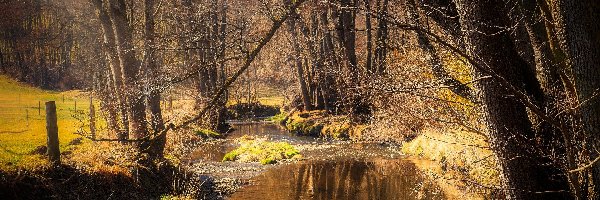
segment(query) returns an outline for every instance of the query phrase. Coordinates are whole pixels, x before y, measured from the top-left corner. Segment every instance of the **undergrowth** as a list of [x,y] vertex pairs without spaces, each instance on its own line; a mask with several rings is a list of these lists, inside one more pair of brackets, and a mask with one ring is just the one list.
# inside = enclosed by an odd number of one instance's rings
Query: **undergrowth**
[[431,130],[424,130],[423,133],[411,141],[405,143],[402,148],[402,152],[408,155],[416,156],[430,160],[435,161],[442,166],[442,170],[441,174],[445,174],[449,171],[454,171],[458,172],[469,179],[483,185],[491,186],[500,184],[499,176],[500,174],[497,166],[497,162],[491,150],[488,149],[488,144],[483,137],[473,133],[460,131],[449,131],[444,134]]

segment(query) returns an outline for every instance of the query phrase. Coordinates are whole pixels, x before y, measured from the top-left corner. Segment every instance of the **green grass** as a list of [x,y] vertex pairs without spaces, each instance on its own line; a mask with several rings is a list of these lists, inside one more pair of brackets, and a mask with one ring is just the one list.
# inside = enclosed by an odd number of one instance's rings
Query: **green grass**
[[[19,168],[31,169],[46,165],[45,158],[39,155],[29,155],[38,146],[46,145],[45,101],[56,101],[60,144],[61,152],[69,150],[68,143],[81,136],[73,133],[80,129],[82,123],[77,119],[72,116],[75,114],[75,102],[77,102],[77,111],[82,115],[87,116],[89,109],[89,97],[86,97],[84,93],[77,91],[59,92],[42,90],[15,81],[5,76],[0,75],[0,170],[9,170]],[[40,104],[41,109],[38,115],[38,103]],[[101,126],[101,122],[96,123]],[[99,108],[96,102],[96,108]]]
[[257,162],[259,162],[264,165],[269,164],[273,164],[280,160],[287,159],[291,159],[300,156],[300,152],[294,147],[290,144],[285,142],[271,142],[260,139],[247,139],[247,137],[243,137],[240,141],[241,146],[238,148],[231,151],[224,156],[223,161]]

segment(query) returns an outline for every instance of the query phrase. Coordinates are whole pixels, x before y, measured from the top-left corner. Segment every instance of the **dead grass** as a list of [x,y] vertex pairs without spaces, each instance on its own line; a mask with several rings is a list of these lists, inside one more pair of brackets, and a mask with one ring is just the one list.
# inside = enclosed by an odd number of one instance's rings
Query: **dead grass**
[[429,160],[436,161],[441,167],[441,171],[435,173],[445,176],[450,179],[459,179],[466,178],[479,184],[488,186],[500,184],[499,176],[500,174],[497,166],[497,162],[491,150],[487,149],[488,145],[484,138],[476,134],[468,132],[451,130],[444,133],[426,128],[421,134],[411,141],[404,144],[402,148],[402,152],[408,155],[414,156]]

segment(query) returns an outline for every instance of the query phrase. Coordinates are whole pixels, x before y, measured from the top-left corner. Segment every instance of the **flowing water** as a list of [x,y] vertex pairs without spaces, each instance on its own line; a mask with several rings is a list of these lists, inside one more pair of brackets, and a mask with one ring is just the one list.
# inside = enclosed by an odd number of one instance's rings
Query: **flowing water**
[[[273,141],[286,141],[296,146],[305,158],[301,161],[290,163],[284,163],[261,168],[254,164],[240,164],[232,166],[240,168],[255,167],[261,171],[249,176],[235,176],[239,177],[247,177],[249,184],[236,191],[229,199],[275,199],[279,200],[292,199],[416,199],[446,199],[441,189],[434,183],[424,177],[414,164],[399,154],[397,146],[386,145],[374,143],[353,143],[345,141],[330,141],[296,136],[281,129],[276,125],[268,123],[237,123],[232,126],[236,129],[229,134],[226,141],[204,145],[191,155],[191,159],[200,162],[220,162],[225,153],[235,148],[235,143],[231,141],[244,135],[263,137]],[[222,176],[233,175],[235,170],[228,170]],[[218,168],[225,168],[232,165],[223,164]]]

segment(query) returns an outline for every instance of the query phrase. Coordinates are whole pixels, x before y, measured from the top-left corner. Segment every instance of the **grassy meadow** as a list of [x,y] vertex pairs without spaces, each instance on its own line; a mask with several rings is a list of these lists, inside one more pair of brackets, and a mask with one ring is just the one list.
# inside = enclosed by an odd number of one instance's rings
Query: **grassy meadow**
[[[13,80],[5,76],[0,75],[0,170],[8,170],[21,168],[32,169],[45,166],[47,162],[43,156],[38,154],[32,153],[37,147],[46,145],[45,101],[56,101],[59,135],[59,139],[61,152],[69,151],[73,145],[69,145],[74,139],[82,137],[74,133],[80,130],[90,130],[87,128],[81,129],[83,122],[75,117],[76,113],[86,119],[89,111],[89,96],[82,92],[76,91],[59,92],[43,90],[26,85]],[[38,111],[38,105],[42,108]]]

